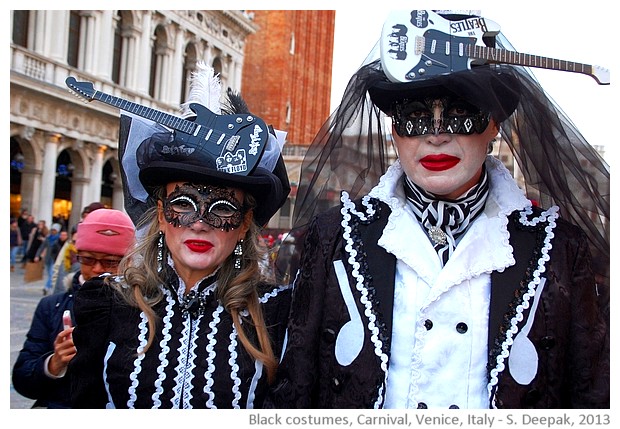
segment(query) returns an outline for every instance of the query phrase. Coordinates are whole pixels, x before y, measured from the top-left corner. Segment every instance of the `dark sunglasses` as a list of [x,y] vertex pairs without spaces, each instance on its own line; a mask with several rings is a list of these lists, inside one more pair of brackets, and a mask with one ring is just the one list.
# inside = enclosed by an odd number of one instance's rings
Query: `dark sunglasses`
[[78,262],[86,266],[93,266],[98,263],[105,269],[113,269],[117,268],[121,260],[122,259],[100,259],[92,257],[87,256],[77,255]]

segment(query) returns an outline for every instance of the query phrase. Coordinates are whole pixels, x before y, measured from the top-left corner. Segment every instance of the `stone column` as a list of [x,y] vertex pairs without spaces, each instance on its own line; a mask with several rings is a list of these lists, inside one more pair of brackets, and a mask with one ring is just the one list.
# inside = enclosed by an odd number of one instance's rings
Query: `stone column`
[[121,64],[121,85],[125,86],[132,89],[136,88],[136,77],[137,67],[139,63],[138,59],[136,56],[136,35],[132,29],[123,29],[122,37]]
[[83,176],[79,176],[74,175],[72,179],[71,195],[72,207],[69,222],[70,227],[77,225],[81,218],[82,208],[94,201],[87,201],[86,196],[88,192],[88,185],[89,181]]
[[[47,17],[46,22],[46,27],[44,31],[47,45],[46,52],[50,58],[62,63],[65,63],[67,58],[68,42],[69,16],[69,10],[49,10],[38,12],[41,13],[45,13]],[[64,31],[59,31],[61,29]]]
[[97,70],[96,66],[97,60],[96,56],[101,54],[100,48],[101,46],[99,38],[100,36],[96,30],[96,21],[92,11],[82,11],[81,31],[80,56],[82,59],[82,67],[85,71],[97,75]]
[[102,178],[103,166],[103,158],[108,146],[98,146],[95,150],[95,156],[91,172],[91,183],[90,187],[91,195],[91,201],[85,204],[90,204],[90,202],[100,201],[101,197]]
[[112,203],[112,207],[119,210],[124,210],[124,195],[121,180],[122,179],[118,178],[114,181],[113,186]]
[[151,25],[151,11],[146,11],[142,17],[142,32],[139,43],[139,60],[135,65],[137,69],[136,78],[136,89],[143,94],[148,94],[149,88],[149,83],[152,49],[152,37],[153,37]]
[[184,60],[185,32],[183,29],[178,28],[175,35],[175,44],[171,66],[171,74],[167,80],[171,81],[169,88],[167,99],[167,101],[174,105],[180,104],[183,94],[181,94],[183,75]]
[[41,10],[39,11],[31,11],[34,15],[34,19],[31,19],[29,23],[33,28],[29,30],[29,36],[32,35],[32,49],[36,52],[42,55],[45,55],[46,35],[45,31],[34,31],[35,28],[39,29],[45,29],[47,22],[47,16],[46,11]]
[[[22,208],[26,207],[35,217],[38,217],[39,205],[41,176],[42,172],[41,167],[41,160],[38,150],[24,152],[24,167],[22,171],[20,193],[22,198],[21,202]],[[31,126],[25,126],[20,131],[20,137],[25,141],[22,147],[30,146],[36,148],[41,146],[38,141],[41,138],[41,134],[36,132],[35,128]]]
[[[104,52],[111,53],[114,48],[114,38],[115,24],[114,15],[112,10],[103,10],[97,26],[97,36],[98,40],[96,44],[97,52]],[[112,55],[95,55],[94,61],[98,76],[111,80],[112,73]]]
[[56,134],[47,134],[46,139],[44,152],[43,167],[39,214],[39,220],[45,220],[48,226],[52,224],[53,211],[53,203],[55,192],[56,174],[58,151],[58,145],[60,136]]

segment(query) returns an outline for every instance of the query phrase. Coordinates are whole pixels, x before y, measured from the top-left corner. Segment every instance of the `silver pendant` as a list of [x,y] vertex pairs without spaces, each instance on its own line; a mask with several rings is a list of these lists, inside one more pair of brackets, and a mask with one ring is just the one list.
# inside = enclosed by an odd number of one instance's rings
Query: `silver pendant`
[[435,226],[430,226],[432,227],[428,228],[429,235],[433,242],[434,242],[436,246],[437,244],[444,245],[447,243],[447,236],[444,231],[442,231],[439,227]]

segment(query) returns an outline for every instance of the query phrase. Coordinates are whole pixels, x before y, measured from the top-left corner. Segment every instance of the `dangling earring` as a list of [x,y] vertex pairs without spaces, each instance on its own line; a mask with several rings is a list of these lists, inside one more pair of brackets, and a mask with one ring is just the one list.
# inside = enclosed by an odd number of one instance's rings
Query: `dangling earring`
[[239,240],[235,247],[234,252],[235,257],[234,264],[234,268],[238,270],[241,269],[241,258],[243,254],[242,244],[244,239],[240,239],[242,240]]
[[157,272],[161,272],[163,265],[163,255],[164,239],[164,235],[162,231],[159,231],[158,245],[157,262]]

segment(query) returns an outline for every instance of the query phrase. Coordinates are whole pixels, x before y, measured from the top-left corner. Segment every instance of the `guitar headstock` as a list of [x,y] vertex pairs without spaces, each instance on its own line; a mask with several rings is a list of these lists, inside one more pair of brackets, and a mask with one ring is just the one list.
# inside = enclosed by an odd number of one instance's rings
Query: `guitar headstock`
[[66,84],[73,93],[88,102],[92,101],[96,90],[91,82],[79,82],[73,77],[69,76],[65,81]]
[[610,70],[599,66],[592,66],[592,71],[591,76],[596,80],[598,84],[603,85],[609,85],[610,83]]

